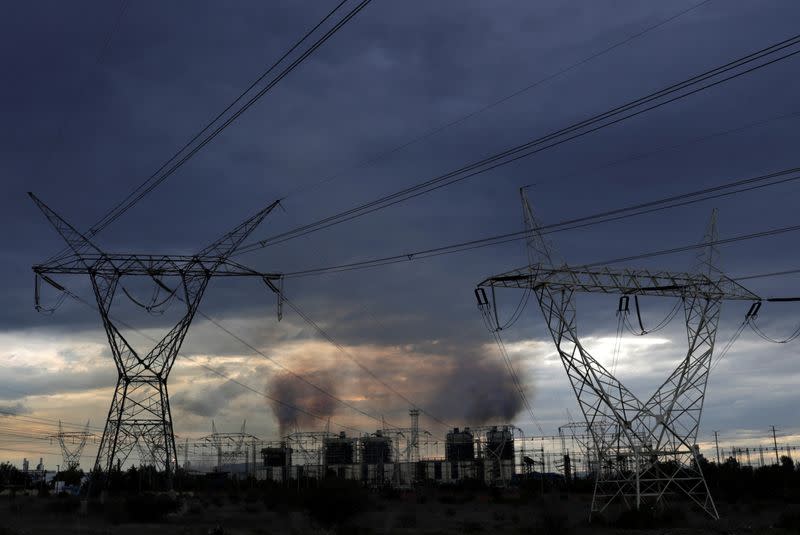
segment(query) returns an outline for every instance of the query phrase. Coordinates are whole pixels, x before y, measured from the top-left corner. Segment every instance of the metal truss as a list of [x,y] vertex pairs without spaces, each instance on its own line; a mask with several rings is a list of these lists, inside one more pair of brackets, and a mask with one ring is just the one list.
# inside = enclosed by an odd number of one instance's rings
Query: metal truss
[[[496,425],[485,425],[470,427],[478,456],[484,463],[485,476],[491,484],[505,487],[510,484],[514,469],[507,466],[510,461],[512,467],[515,462],[513,457],[509,459],[504,459],[502,454],[507,446],[517,447],[515,442],[522,437],[523,441],[520,445],[524,448],[524,435],[523,430],[510,424],[500,424]],[[503,440],[490,446],[487,436],[487,432],[500,431]],[[524,449],[521,453],[524,459]],[[508,435],[501,432],[506,431]]]
[[222,471],[223,467],[233,465],[244,459],[246,462],[248,458],[248,445],[255,441],[259,441],[258,437],[246,433],[246,421],[242,422],[241,430],[237,433],[230,433],[218,432],[214,423],[212,420],[212,434],[200,440],[214,449],[216,456],[216,471]]
[[[273,273],[260,273],[230,260],[231,256],[246,238],[277,205],[276,201],[246,220],[195,255],[107,254],[31,193],[34,201],[69,247],[67,252],[33,268],[37,278],[37,309],[39,278],[64,292],[63,287],[52,279],[51,275],[89,274],[96,301],[118,371],[118,377],[94,468],[107,472],[125,463],[133,451],[137,449],[143,463],[148,463],[166,471],[170,477],[177,464],[177,453],[174,436],[167,381],[184,339],[211,278],[218,276],[259,277],[278,297],[280,318],[280,291],[274,281],[280,281],[281,275]],[[112,317],[111,308],[122,278],[148,277],[167,297],[165,301],[174,299],[182,302],[185,308],[179,321],[146,353],[138,352],[127,340]],[[163,280],[165,276],[180,281],[171,289]]]
[[[760,301],[760,297],[716,270],[716,251],[709,244],[701,261],[702,271],[687,273],[603,267],[568,266],[557,258],[541,233],[523,191],[524,218],[529,232],[527,238],[529,266],[483,280],[476,291],[480,308],[489,319],[494,314],[494,288],[522,288],[534,293],[587,424],[599,462],[592,506],[592,513],[601,513],[619,499],[630,507],[660,506],[669,494],[684,494],[714,519],[719,517],[705,481],[697,456],[696,443],[722,300]],[[689,350],[674,370],[649,399],[641,400],[590,354],[579,340],[575,296],[579,292],[678,297],[683,300]],[[704,243],[713,243],[716,238],[716,221],[714,216]],[[487,297],[485,288],[492,290],[492,301]]]
[[52,436],[52,438],[57,438],[61,449],[64,469],[69,470],[77,469],[80,465],[80,460],[88,439],[94,436],[89,430],[89,422],[88,420],[83,431],[69,432],[63,431],[62,423],[59,419],[59,430],[57,434]]

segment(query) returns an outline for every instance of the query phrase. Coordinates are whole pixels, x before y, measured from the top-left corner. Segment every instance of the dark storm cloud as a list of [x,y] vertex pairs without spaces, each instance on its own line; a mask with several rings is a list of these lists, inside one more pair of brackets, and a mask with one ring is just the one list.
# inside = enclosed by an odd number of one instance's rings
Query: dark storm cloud
[[[285,199],[286,212],[272,213],[257,234],[264,237],[325,216],[540,135],[794,34],[800,6],[790,0],[761,3],[714,1],[555,80],[365,168],[355,164],[491,102],[685,9],[695,2],[487,2],[450,0],[443,2],[376,2],[152,195],[97,238],[106,249],[192,253],[272,199],[336,174],[337,179]],[[4,178],[2,211],[1,267],[6,305],[0,309],[0,329],[8,331],[35,326],[64,331],[92,327],[96,342],[104,340],[97,314],[69,301],[54,316],[42,317],[33,312],[30,266],[63,246],[23,193],[32,189],[78,227],[85,228],[147,176],[330,6],[285,2],[214,5],[143,3],[131,5],[100,68],[93,61],[117,7],[109,3],[18,3],[0,20],[0,58],[7,72],[0,107],[7,128],[0,132],[0,172]],[[520,229],[518,187],[535,182],[530,198],[545,223],[796,165],[796,120],[786,120],[697,143],[687,141],[796,109],[797,58],[510,166],[352,222],[238,258],[260,269],[290,271],[431,247]],[[521,243],[369,270],[286,281],[286,293],[341,343],[354,346],[413,345],[424,355],[444,346],[450,368],[437,379],[415,378],[437,388],[461,388],[483,375],[474,404],[500,416],[518,411],[507,394],[501,361],[469,356],[490,340],[480,320],[471,291],[478,280],[526,262]],[[587,262],[694,242],[701,237],[710,206],[703,205],[551,237],[569,262]],[[201,309],[232,323],[237,333],[263,349],[319,336],[289,311],[283,324],[273,321],[273,297],[248,281],[216,280],[211,284]],[[719,201],[721,233],[725,236],[793,223],[798,187],[788,185]],[[793,267],[799,259],[789,236],[723,249],[724,267],[738,275]],[[205,329],[188,333],[187,350],[194,354],[236,354],[244,349],[224,334]],[[604,330],[614,299],[592,301],[581,307],[581,332]],[[546,335],[536,310],[504,335],[511,341]],[[777,295],[797,287],[775,280],[754,283],[755,290]],[[611,167],[604,164],[682,142],[682,147]],[[645,264],[683,269],[692,263],[688,255]],[[188,410],[208,414],[213,406],[199,398],[184,399]],[[403,404],[373,386],[370,395],[396,408]],[[86,282],[60,279],[91,301]],[[399,376],[390,362],[369,362],[388,377]],[[142,326],[167,328],[166,319],[144,317]],[[65,123],[63,142],[56,132]]]

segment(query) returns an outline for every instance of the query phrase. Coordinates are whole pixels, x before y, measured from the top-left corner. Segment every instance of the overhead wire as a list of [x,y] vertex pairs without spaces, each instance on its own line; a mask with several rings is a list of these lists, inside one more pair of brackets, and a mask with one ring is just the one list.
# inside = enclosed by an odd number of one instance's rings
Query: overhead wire
[[703,0],[666,18],[585,57],[504,96],[445,123],[430,129],[387,150],[381,152],[361,161],[355,165],[347,168],[314,183],[300,186],[288,192],[284,197],[289,197],[316,187],[339,178],[349,171],[366,167],[383,160],[407,148],[432,137],[448,129],[463,123],[527,92],[574,70],[583,65],[631,42],[709,3],[712,0]]
[[[349,11],[304,51],[279,72],[272,80],[259,90],[228,117],[212,130],[213,126],[219,122],[241,101],[306,41],[331,19],[348,0],[341,0],[330,12],[297,41],[277,60],[229,104],[210,121],[151,175],[123,199],[106,212],[97,222],[88,229],[87,236],[92,237],[111,224],[162,183],[218,135],[240,117],[246,111],[351,20],[369,4],[372,0],[362,0]],[[63,251],[53,256],[51,260],[64,254]]]
[[793,225],[791,226],[781,227],[753,233],[739,235],[732,237],[704,243],[694,244],[666,249],[659,250],[623,257],[616,258],[603,261],[579,265],[583,268],[588,268],[607,265],[624,262],[684,252],[713,245],[723,245],[742,241],[774,236],[789,232],[794,232],[800,230],[800,225]]
[[292,301],[287,298],[284,293],[283,298],[285,303],[299,316],[319,333],[324,338],[335,347],[344,355],[366,373],[385,388],[400,398],[410,406],[417,409],[422,413],[435,422],[445,427],[453,427],[440,418],[426,409],[420,406],[381,378],[359,360],[352,355],[345,347],[336,340],[324,329],[304,312]]
[[[311,320],[310,325],[314,326],[316,329],[322,333],[324,333],[323,336],[327,338],[338,347],[343,350],[344,348],[337,343],[323,330],[315,323]],[[734,238],[725,240],[720,240],[719,243],[728,243],[732,241],[736,241],[747,238],[748,239],[753,237],[753,235],[746,235],[748,236]],[[777,229],[766,233],[756,233],[755,237],[760,237],[766,235],[771,235],[775,233],[784,230],[782,229]],[[299,315],[307,321],[311,319],[303,313],[292,303],[291,305]],[[687,250],[693,248],[706,246],[708,244],[701,244],[699,245],[694,245],[679,249],[683,250]],[[415,405],[406,397],[400,393],[395,390],[395,393],[402,397],[408,403],[413,406]],[[431,417],[435,420],[444,425],[450,426],[431,414],[426,412],[427,415]],[[388,387],[388,384],[379,379],[370,369],[369,373],[383,384]],[[349,356],[352,360],[356,361],[345,349],[344,353]],[[796,229],[793,226],[790,230]],[[652,255],[656,253],[648,253]],[[637,256],[642,258],[642,255]],[[650,204],[649,202],[644,204]],[[640,204],[636,206],[641,206]],[[610,212],[615,212],[614,210]],[[608,211],[604,213],[609,213]],[[574,219],[570,221],[575,221]],[[661,252],[657,254],[662,254]],[[360,364],[360,362],[359,365],[364,366]],[[263,395],[263,393],[259,392]]]
[[[347,357],[379,383],[393,393],[437,423],[448,428],[452,426],[435,415],[412,401],[406,396],[384,381],[351,354],[325,330],[304,312],[292,301],[282,294],[283,302]],[[260,395],[278,404],[292,409],[319,420],[332,421],[329,417],[317,414],[298,406],[279,399],[229,376],[181,352],[181,357],[197,364],[217,375],[252,392]],[[259,354],[265,355],[240,337],[203,313],[197,312],[216,326]],[[341,399],[342,403],[364,415],[387,424],[385,418],[378,418],[359,409]],[[152,341],[157,341],[142,331],[117,320],[116,321]],[[69,292],[69,296],[90,308],[93,308],[89,303],[73,293]],[[361,433],[368,433],[361,429],[339,423],[339,427]],[[304,378],[303,381],[321,391],[325,390]],[[301,374],[291,371],[292,375],[299,378]],[[338,400],[336,396],[328,393],[327,395],[333,399]],[[283,369],[289,371],[288,367],[278,365]],[[390,424],[390,427],[398,428],[397,425]],[[267,357],[270,361],[275,362],[272,358]]]
[[[492,336],[497,346],[515,389],[521,400],[524,408],[526,409],[533,422],[542,434],[544,434],[541,426],[538,421],[526,395],[524,387],[514,366],[505,344],[500,335],[500,328],[495,319],[490,316],[490,307],[486,306],[484,307],[479,307],[485,326]],[[492,308],[496,310],[493,303]]]
[[[794,56],[800,53],[800,34],[794,36],[695,76],[548,134],[476,161],[409,187],[302,226],[244,245],[237,251],[237,255],[274,245],[334,226],[456,183],[597,131],[658,108],[675,101],[698,93]],[[720,76],[738,69],[734,74]]]
[[[179,353],[182,359],[185,359],[195,363],[205,369],[226,380],[261,396],[277,404],[291,409],[310,417],[327,422],[335,422],[331,418],[280,399],[234,378],[206,364],[183,353]],[[157,340],[146,333],[118,319],[114,319],[117,323],[153,342],[159,342]],[[89,308],[94,309],[92,305],[76,294],[69,292],[69,296]],[[364,430],[340,423],[337,423],[339,427],[361,433],[367,433]]]
[[[275,366],[289,374],[298,380],[308,385],[317,391],[336,402],[362,415],[381,423],[385,423],[385,419],[379,416],[370,413],[341,398],[279,362],[275,359],[266,354],[242,338],[213,318],[199,310],[198,314],[227,334],[255,353],[271,362]],[[391,425],[391,427],[400,427],[395,425]]]
[[[141,191],[128,201],[122,203],[104,216],[103,221],[100,225],[92,227],[92,236],[113,222],[154,189],[224,130],[321,46],[369,4],[372,0],[362,0],[309,47],[280,72],[266,86],[261,89],[242,106],[226,119],[198,144],[171,166],[160,176],[154,180],[147,179],[148,184],[140,186]],[[343,0],[335,8],[310,30],[259,78],[248,89],[245,94],[258,84],[296,49],[325,23],[348,0]],[[190,145],[195,141],[244,96],[240,95],[237,99],[222,112],[187,144]],[[176,158],[172,157],[157,173]],[[178,154],[187,148],[183,147]]]
[[791,342],[800,337],[800,325],[787,337],[783,339],[777,339],[766,334],[756,323],[756,318],[752,317],[748,323],[754,333],[767,342],[778,344],[785,344]]
[[[602,223],[612,222],[716,199],[800,180],[800,166],[775,172],[725,183],[715,186],[655,200],[621,207],[541,226],[539,229],[543,235],[588,227]],[[528,233],[528,229],[517,231],[431,248],[380,257],[372,259],[284,273],[285,279],[348,271],[408,262],[419,259],[457,253],[484,247],[494,246],[525,239]]]
[[672,308],[662,320],[654,327],[647,329],[644,326],[639,305],[638,295],[634,295],[634,300],[638,324],[638,330],[632,325],[628,316],[625,317],[625,326],[630,333],[635,336],[642,336],[660,331],[668,325],[675,317],[680,309],[683,302],[681,299],[676,299]]

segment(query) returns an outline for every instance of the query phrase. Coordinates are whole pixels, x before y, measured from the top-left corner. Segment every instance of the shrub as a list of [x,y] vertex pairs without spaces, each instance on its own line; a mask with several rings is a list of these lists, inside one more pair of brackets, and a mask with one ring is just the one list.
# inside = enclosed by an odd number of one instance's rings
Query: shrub
[[404,513],[398,517],[398,521],[397,526],[404,529],[415,529],[417,526],[417,516],[412,513]]
[[125,503],[126,520],[130,522],[139,522],[146,523],[163,521],[167,514],[177,511],[179,505],[178,501],[166,494],[155,494],[146,493],[130,495],[126,498]]
[[355,482],[332,480],[325,480],[317,489],[312,489],[303,496],[306,497],[305,508],[313,520],[326,527],[341,526],[358,512],[363,509],[365,504],[369,502],[369,497],[365,489]]
[[547,535],[561,535],[569,532],[569,524],[566,515],[556,512],[546,508],[542,514],[542,517],[540,527],[541,532]]
[[800,532],[800,509],[793,507],[785,509],[780,515],[777,526],[791,532]]
[[60,514],[72,513],[78,510],[80,506],[80,498],[64,493],[60,493],[58,496],[48,501],[45,507],[46,511],[53,513]]
[[474,521],[465,521],[461,523],[461,530],[465,533],[482,533],[485,531],[484,527],[481,523]]

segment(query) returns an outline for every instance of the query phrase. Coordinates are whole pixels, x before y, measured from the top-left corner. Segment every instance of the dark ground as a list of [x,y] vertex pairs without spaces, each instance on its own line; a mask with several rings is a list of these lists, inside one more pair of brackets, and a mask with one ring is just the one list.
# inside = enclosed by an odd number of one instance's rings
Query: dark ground
[[783,504],[773,500],[744,503],[717,503],[722,519],[718,521],[705,518],[685,503],[672,503],[657,519],[647,514],[626,514],[614,520],[600,519],[588,524],[589,495],[553,491],[540,496],[517,489],[506,490],[429,488],[403,492],[379,492],[348,485],[334,484],[329,488],[308,489],[300,496],[286,489],[252,489],[217,492],[200,491],[173,494],[159,493],[108,497],[104,504],[90,503],[87,514],[81,514],[77,498],[64,496],[4,495],[0,500],[0,535],[12,534],[137,533],[203,534],[400,533],[462,534],[477,533],[561,533],[565,534],[604,533],[654,534],[735,533],[800,533],[800,506]]

